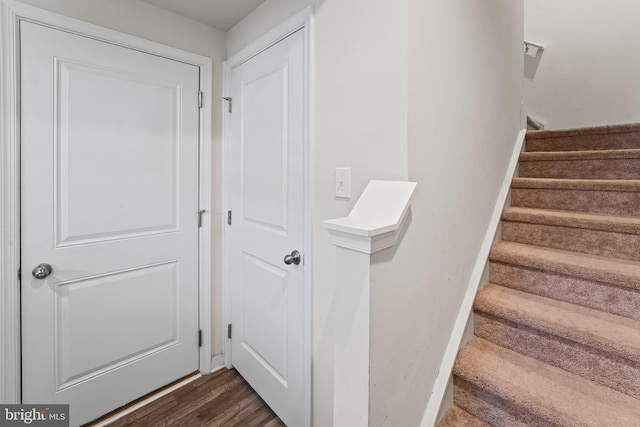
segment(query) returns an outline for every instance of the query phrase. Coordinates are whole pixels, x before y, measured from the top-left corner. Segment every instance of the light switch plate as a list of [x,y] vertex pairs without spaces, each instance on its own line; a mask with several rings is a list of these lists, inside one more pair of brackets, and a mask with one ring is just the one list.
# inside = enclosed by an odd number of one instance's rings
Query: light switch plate
[[335,197],[342,198],[351,199],[351,172],[349,167],[340,167],[335,169]]

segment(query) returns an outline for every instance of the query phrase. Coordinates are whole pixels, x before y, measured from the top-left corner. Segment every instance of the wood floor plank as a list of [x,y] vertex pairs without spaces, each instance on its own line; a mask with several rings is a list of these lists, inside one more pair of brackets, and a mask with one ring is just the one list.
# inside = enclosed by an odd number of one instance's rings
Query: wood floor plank
[[254,391],[247,386],[239,389],[224,402],[220,406],[221,411],[217,410],[217,406],[210,406],[199,412],[199,419],[206,423],[204,425],[215,427],[222,426],[229,422],[235,416],[242,412],[243,409],[250,405],[252,401],[255,401],[257,397]]
[[[108,427],[197,427],[201,426],[216,427],[260,427],[268,425],[272,427],[286,427],[249,385],[235,370],[224,369],[202,377],[111,423]],[[92,423],[85,427],[90,427]]]
[[168,413],[157,413],[152,416],[145,419],[150,425],[163,425],[170,426],[185,425],[181,420],[188,420],[195,425],[201,424],[198,420],[204,406],[211,405],[215,406],[216,410],[221,412],[225,411],[228,405],[228,398],[237,396],[237,387],[243,384],[235,377],[231,382],[201,395],[195,395],[192,401],[185,401],[173,411]]
[[264,426],[271,421],[276,422],[271,426],[276,427],[285,426],[275,415],[269,408],[265,406],[261,406],[256,409],[253,414],[242,421],[244,427],[257,427]]
[[199,413],[204,406],[205,408],[214,402],[218,411],[222,411],[226,410],[230,400],[237,395],[239,390],[243,390],[245,384],[243,379],[238,377],[228,379],[228,382],[211,389],[207,389],[208,384],[204,383],[197,392],[186,395],[184,400],[179,401],[179,410],[169,415],[169,422],[184,417],[188,414]]
[[266,421],[261,427],[286,427],[286,425],[276,416],[272,412],[273,417]]
[[221,412],[226,410],[229,399],[236,395],[238,390],[244,388],[246,382],[237,374],[225,377],[224,381],[220,381],[206,378],[189,392],[178,399],[178,406],[175,411],[168,413],[162,413],[154,414],[154,417],[149,419],[150,422],[159,423],[163,425],[172,425],[179,422],[184,418],[192,418],[201,411],[201,408],[213,404],[217,410]]
[[147,416],[158,411],[165,411],[174,408],[178,405],[173,397],[164,396],[156,401],[144,406],[136,411],[124,416],[124,417],[117,420],[109,425],[113,427],[126,427],[136,425],[137,422]]
[[220,425],[227,427],[235,426],[241,423],[244,425],[244,421],[254,413],[259,407],[263,406],[263,404],[259,397],[254,395],[248,395],[236,406],[226,411],[225,418],[215,417],[209,425],[213,426]]

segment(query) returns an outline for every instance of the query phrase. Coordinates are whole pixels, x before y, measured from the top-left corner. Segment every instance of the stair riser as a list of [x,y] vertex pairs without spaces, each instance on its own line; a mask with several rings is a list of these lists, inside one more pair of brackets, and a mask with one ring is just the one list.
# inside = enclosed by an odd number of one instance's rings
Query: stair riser
[[606,159],[584,160],[552,161],[521,161],[519,164],[519,176],[527,178],[546,178],[569,179],[640,179],[640,158],[632,159]]
[[494,427],[557,427],[556,425],[547,421],[532,413],[525,408],[505,400],[491,392],[481,388],[455,375],[454,380],[454,401],[456,405],[478,418]]
[[597,230],[541,224],[534,224],[518,222],[502,221],[502,240],[545,247],[602,256],[632,260],[640,260],[640,235]]
[[636,398],[640,398],[640,364],[585,345],[568,340],[521,324],[517,324],[507,320],[498,318],[486,313],[476,312],[475,321],[475,335],[483,338],[496,344],[581,376]]
[[587,135],[537,139],[528,139],[526,143],[527,151],[575,151],[598,150],[623,149],[629,149],[640,148],[640,132],[627,132],[623,133],[617,133],[601,135]]
[[640,320],[640,291],[621,287],[606,283],[545,271],[536,270],[509,264],[491,262],[489,270],[489,282],[499,285],[526,292],[575,304],[594,309],[634,319]]
[[512,206],[534,208],[614,214],[619,215],[631,215],[640,216],[640,193],[636,192],[608,191],[597,190],[593,191],[562,189],[547,189],[513,188],[511,192]]

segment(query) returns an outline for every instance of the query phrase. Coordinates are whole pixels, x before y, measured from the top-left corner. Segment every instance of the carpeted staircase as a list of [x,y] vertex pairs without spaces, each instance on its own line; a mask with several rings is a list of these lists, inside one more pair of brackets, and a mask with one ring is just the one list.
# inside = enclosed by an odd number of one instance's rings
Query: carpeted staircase
[[502,216],[501,241],[494,246],[490,255],[489,282],[479,291],[474,304],[475,335],[459,353],[454,369],[454,403],[439,427],[492,426],[582,426],[607,427],[640,426],[640,128],[639,124],[560,131],[531,131],[527,133],[526,150],[519,160],[519,177],[512,182],[511,203]]

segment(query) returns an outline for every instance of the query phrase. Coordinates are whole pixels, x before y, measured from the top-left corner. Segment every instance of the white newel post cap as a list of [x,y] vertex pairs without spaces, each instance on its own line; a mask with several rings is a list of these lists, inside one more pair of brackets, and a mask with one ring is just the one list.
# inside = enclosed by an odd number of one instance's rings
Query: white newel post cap
[[417,183],[413,182],[372,180],[368,184],[348,216],[340,218],[323,221],[323,225],[328,229],[332,241],[335,245],[368,254],[372,254],[392,246],[396,243],[406,217]]

